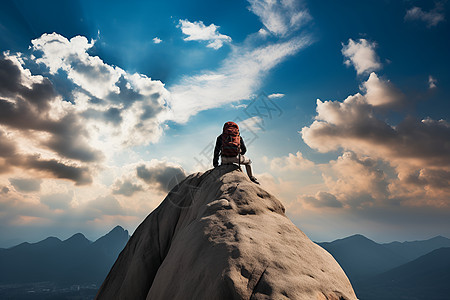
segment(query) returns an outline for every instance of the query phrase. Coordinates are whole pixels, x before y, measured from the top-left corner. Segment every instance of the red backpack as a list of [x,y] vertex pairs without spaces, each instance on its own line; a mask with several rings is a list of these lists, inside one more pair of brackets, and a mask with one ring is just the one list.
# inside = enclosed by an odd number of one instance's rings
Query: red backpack
[[233,122],[230,121],[225,123],[223,128],[222,139],[222,155],[228,157],[233,157],[237,156],[240,152],[240,139],[239,128],[237,124]]

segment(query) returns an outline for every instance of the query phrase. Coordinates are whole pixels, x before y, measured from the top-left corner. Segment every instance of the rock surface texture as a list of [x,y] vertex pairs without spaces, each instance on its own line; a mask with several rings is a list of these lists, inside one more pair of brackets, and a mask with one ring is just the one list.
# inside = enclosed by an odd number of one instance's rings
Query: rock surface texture
[[97,294],[96,299],[278,299],[357,299],[348,278],[331,255],[313,242],[286,217],[282,203],[253,182],[234,165],[225,165],[206,172],[191,175],[173,189],[159,206],[139,226],[118,258]]

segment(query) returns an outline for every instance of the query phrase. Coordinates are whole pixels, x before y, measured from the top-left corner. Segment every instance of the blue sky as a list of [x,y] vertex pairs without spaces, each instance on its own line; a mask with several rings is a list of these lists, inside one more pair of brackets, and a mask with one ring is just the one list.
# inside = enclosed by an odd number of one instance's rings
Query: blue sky
[[[314,240],[325,241],[359,232],[378,241],[405,240],[428,238],[439,234],[449,236],[450,126],[448,122],[450,74],[449,5],[444,1],[275,1],[249,0],[218,3],[213,1],[4,1],[0,16],[1,81],[0,90],[0,248],[25,240],[34,241],[53,235],[64,238],[81,231],[93,240],[118,224],[132,231],[164,198],[170,178],[212,168],[211,145],[227,120],[238,120],[247,142],[255,171],[263,186],[282,200],[292,221]],[[254,111],[264,103],[272,108],[272,115],[262,109]]]

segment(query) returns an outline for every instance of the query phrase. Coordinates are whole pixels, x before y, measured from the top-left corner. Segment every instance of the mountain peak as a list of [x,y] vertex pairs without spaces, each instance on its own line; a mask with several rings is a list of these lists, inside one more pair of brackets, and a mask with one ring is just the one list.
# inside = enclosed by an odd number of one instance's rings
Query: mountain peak
[[450,241],[450,239],[441,235],[437,235],[439,236],[436,236],[428,240],[439,241]]
[[119,231],[122,232],[126,230],[122,227],[123,226],[118,225],[112,229],[111,232]]
[[105,235],[101,237],[94,242],[94,244],[98,244],[107,243],[106,241],[110,241],[114,242],[116,240],[125,238],[126,240],[127,241],[129,237],[128,231],[126,230],[122,227],[118,225],[115,227],[109,232]]
[[128,236],[128,230],[126,230],[122,227],[119,225],[118,225],[112,229],[107,235],[120,235],[127,234]]
[[99,291],[96,299],[126,298],[137,299],[247,299],[251,298],[294,299],[326,298],[331,299],[357,299],[346,275],[331,255],[314,243],[285,216],[283,203],[254,183],[234,165],[223,165],[206,172],[191,175],[171,190],[162,203],[140,224],[119,256]]
[[374,242],[373,241],[361,234],[355,234],[348,237],[342,239],[344,240],[346,239],[349,240],[353,240],[366,241],[370,241]]
[[59,238],[55,237],[47,237],[47,238],[39,242],[35,243],[35,245],[44,246],[53,246],[58,244],[62,242]]
[[353,244],[357,243],[358,244],[376,244],[376,242],[375,242],[361,234],[355,234],[350,236],[339,239],[337,239],[331,242],[323,242],[318,244],[323,245],[328,245]]
[[63,241],[63,244],[67,245],[76,246],[86,246],[90,244],[91,242],[81,233],[77,233],[75,234],[69,238]]
[[79,240],[88,239],[81,233],[76,233],[66,240],[64,241],[75,240]]

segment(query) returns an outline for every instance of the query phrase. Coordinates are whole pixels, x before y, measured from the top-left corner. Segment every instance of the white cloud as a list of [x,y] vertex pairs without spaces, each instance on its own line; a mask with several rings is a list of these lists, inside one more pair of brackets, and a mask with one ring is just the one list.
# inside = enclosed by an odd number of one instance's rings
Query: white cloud
[[245,131],[245,130],[249,130],[254,133],[255,133],[263,129],[264,122],[262,118],[258,116],[256,116],[240,121],[239,124],[241,132],[241,133]]
[[409,21],[420,20],[426,23],[427,27],[431,27],[435,26],[441,22],[445,21],[445,16],[444,16],[442,4],[436,3],[436,7],[428,12],[423,11],[420,7],[414,7],[408,10],[407,11],[405,16],[404,19]]
[[[299,29],[303,25],[311,20],[311,16],[306,9],[300,9],[298,2],[294,0],[248,0],[250,4],[250,10],[259,17],[266,28],[269,31],[273,34],[281,36],[286,36]],[[265,32],[260,32],[259,34],[266,35]]]
[[378,78],[378,77],[373,71],[369,77],[367,81],[363,83],[362,89],[366,92],[365,96],[367,103],[373,106],[394,106],[399,104],[404,100],[404,95],[389,81],[384,81]]
[[[77,36],[69,40],[58,34],[44,34],[39,38],[32,41],[34,51],[43,55],[35,61],[47,66],[51,74],[55,74],[60,70],[65,71],[69,80],[76,84],[79,88],[72,91],[74,103],[66,103],[61,112],[66,115],[70,111],[80,117],[85,118],[84,125],[88,127],[91,137],[91,144],[103,149],[112,149],[107,145],[112,143],[118,146],[138,145],[157,141],[162,132],[160,124],[163,120],[166,113],[164,108],[165,100],[169,94],[160,81],[153,80],[145,75],[135,73],[131,74],[116,66],[109,65],[102,61],[99,57],[90,55],[87,51],[94,45],[94,41],[89,42],[85,37]],[[114,126],[110,126],[111,122]]]
[[169,88],[171,95],[170,103],[172,116],[169,117],[178,122],[186,122],[190,116],[194,115],[203,110],[219,107],[225,104],[247,99],[260,87],[262,78],[274,67],[289,56],[293,55],[303,48],[310,44],[310,39],[306,37],[297,37],[287,41],[253,48],[235,47],[230,55],[223,61],[221,66],[215,71],[206,71],[198,75],[190,76],[186,77],[178,84]]
[[365,156],[358,156],[355,152],[347,151],[342,154],[337,160],[329,162],[328,167],[323,174],[327,186],[330,192],[335,195],[341,202],[353,207],[364,205],[372,205],[374,201],[384,202],[389,196],[388,187],[389,182],[387,177],[381,166],[382,165],[378,160]]
[[[133,152],[129,147],[158,141],[166,121],[184,122],[200,111],[251,98],[261,86],[263,78],[272,68],[310,43],[309,38],[300,36],[282,39],[276,42],[258,39],[258,46],[254,46],[256,32],[239,46],[231,45],[231,52],[216,70],[202,72],[193,76],[187,76],[168,91],[161,82],[137,73],[132,74],[91,54],[96,41],[79,36],[68,39],[58,34],[45,34],[32,41],[31,55],[6,55],[7,64],[0,64],[16,73],[1,72],[14,82],[14,89],[0,90],[0,171],[7,175],[0,178],[0,205],[7,214],[0,214],[0,223],[16,228],[14,224],[27,224],[31,226],[47,223],[47,228],[56,228],[55,224],[63,224],[65,231],[73,232],[74,228],[102,228],[122,221],[136,226],[147,212],[155,208],[161,199],[159,196],[172,186],[174,175],[185,176],[183,167],[163,161],[142,162],[140,153]],[[206,26],[201,22],[179,21],[187,40],[205,41],[209,47],[217,49],[231,42],[231,38],[218,32],[218,27],[213,24]],[[7,178],[29,177],[43,179],[42,189],[25,195],[15,189]],[[116,166],[125,159],[141,160],[142,164],[136,163],[132,173]],[[291,14],[289,30],[299,28],[303,14]],[[63,190],[48,188],[50,181],[56,186],[66,186]],[[250,126],[257,126],[259,119],[248,120]],[[62,90],[58,80],[64,81],[65,94],[59,94]],[[258,35],[269,35],[268,30],[262,29]],[[31,74],[39,68],[43,75]],[[155,37],[152,42],[159,42],[160,38]],[[27,94],[33,95],[34,99],[28,99]],[[17,73],[19,78],[11,76]]]
[[[284,0],[279,2],[250,1],[250,10],[259,16],[266,27],[261,29],[256,34],[250,34],[242,44],[237,46],[231,45],[232,52],[224,59],[216,70],[203,71],[198,74],[183,77],[180,82],[169,88],[171,95],[169,102],[170,110],[167,119],[182,123],[187,122],[190,117],[201,111],[218,107],[242,100],[248,100],[255,94],[262,84],[262,80],[270,70],[289,56],[296,54],[299,50],[309,45],[312,41],[311,37],[305,34],[292,36],[303,24],[311,19],[306,9],[301,9],[296,1]],[[213,24],[207,27],[201,22],[192,23],[186,20],[180,20],[180,27],[188,37],[184,40],[206,40],[217,39],[217,27]],[[281,35],[283,38],[275,42],[264,41],[260,38],[254,38],[269,35],[268,30],[277,35]],[[271,25],[274,19],[280,19],[280,23]],[[281,94],[275,94],[271,97],[281,97]],[[291,36],[290,40],[285,38]]]
[[291,153],[288,154],[288,156],[273,158],[270,163],[270,168],[275,171],[280,170],[304,170],[312,168],[315,164],[313,162],[309,160],[304,158],[302,153],[298,151],[295,155]]
[[437,81],[433,76],[429,75],[428,80],[429,88],[432,89],[436,88]]
[[261,28],[258,32],[259,35],[263,37],[267,37],[270,33],[266,30],[263,28]]
[[[23,170],[25,175],[37,178],[57,178],[70,180],[78,185],[90,184],[94,182],[97,171],[113,162],[113,157],[119,155],[129,146],[142,145],[157,141],[161,135],[167,115],[166,99],[170,95],[162,83],[137,73],[131,74],[116,66],[108,65],[98,57],[89,54],[88,50],[94,45],[94,41],[89,42],[85,37],[78,36],[69,40],[58,34],[45,34],[32,41],[32,55],[5,53],[1,58],[0,71],[1,81],[5,84],[0,87],[0,167],[2,173]],[[40,69],[43,75],[33,75],[31,70]],[[65,93],[60,96],[58,87],[65,89]]]
[[218,33],[219,26],[212,24],[205,26],[203,22],[199,21],[191,22],[187,20],[179,20],[179,25],[183,33],[188,36],[183,40],[188,41],[206,41],[208,42],[207,46],[216,50],[222,47],[224,43],[231,43],[231,37]]
[[368,73],[377,70],[381,69],[382,66],[377,55],[375,51],[376,44],[374,42],[370,42],[365,39],[360,39],[356,42],[350,38],[347,45],[343,44],[342,53],[347,59],[344,63],[348,66],[353,65],[358,75]]
[[[405,205],[420,206],[449,206],[442,200],[450,198],[450,191],[447,187],[450,182],[450,159],[448,146],[450,142],[450,124],[444,120],[433,120],[429,118],[422,120],[417,120],[410,117],[406,118],[396,126],[392,126],[385,121],[377,117],[377,109],[380,103],[387,102],[368,98],[375,97],[378,92],[381,98],[385,97],[386,91],[379,91],[371,95],[354,94],[343,101],[317,101],[317,115],[314,122],[309,126],[304,127],[301,132],[304,141],[308,146],[321,152],[335,151],[341,149],[347,152],[335,163],[331,170],[338,176],[332,177],[324,172],[324,178],[330,192],[334,194],[338,200],[353,206],[358,205],[373,205],[373,201],[384,199],[395,202],[401,202]],[[394,175],[387,178],[384,172],[379,170],[375,161],[383,162],[392,169],[388,172]],[[371,178],[367,183],[359,181]],[[357,188],[363,187],[361,191],[357,193]],[[349,196],[357,194],[357,199]],[[370,188],[369,184],[376,184]]]
[[156,37],[154,39],[153,37],[153,42],[156,44],[158,44],[162,42],[162,40],[160,38]]
[[231,104],[231,107],[235,109],[242,109],[247,107],[249,105],[245,104],[239,104],[237,105]]
[[45,64],[49,69],[51,74],[57,73],[60,69],[67,72],[68,78],[78,85],[82,87],[94,96],[100,98],[106,97],[110,92],[118,93],[119,89],[115,84],[125,72],[119,68],[107,65],[99,57],[90,55],[86,52],[96,43],[92,40],[90,42],[83,36],[76,36],[69,40],[59,34],[54,33],[50,34],[44,34],[39,38],[32,40],[33,50],[42,52],[42,57],[38,58],[35,62]]
[[286,95],[285,94],[279,93],[274,93],[269,95],[268,94],[268,98],[273,99],[277,99],[282,98]]
[[315,196],[306,196],[304,195],[299,197],[302,202],[318,208],[330,207],[339,208],[343,206],[342,204],[334,195],[327,192],[320,191],[315,194]]
[[335,101],[317,101],[317,113],[316,120],[308,127],[304,127],[301,132],[304,140],[309,146],[322,152],[327,152],[341,148],[363,154],[395,161],[397,165],[402,161],[417,166],[426,165],[438,167],[450,163],[450,158],[447,154],[446,145],[449,136],[450,126],[445,120],[434,120],[430,119],[420,120],[408,118],[396,126],[392,126],[377,118],[374,109],[361,94],[356,94],[347,98],[343,102]]

